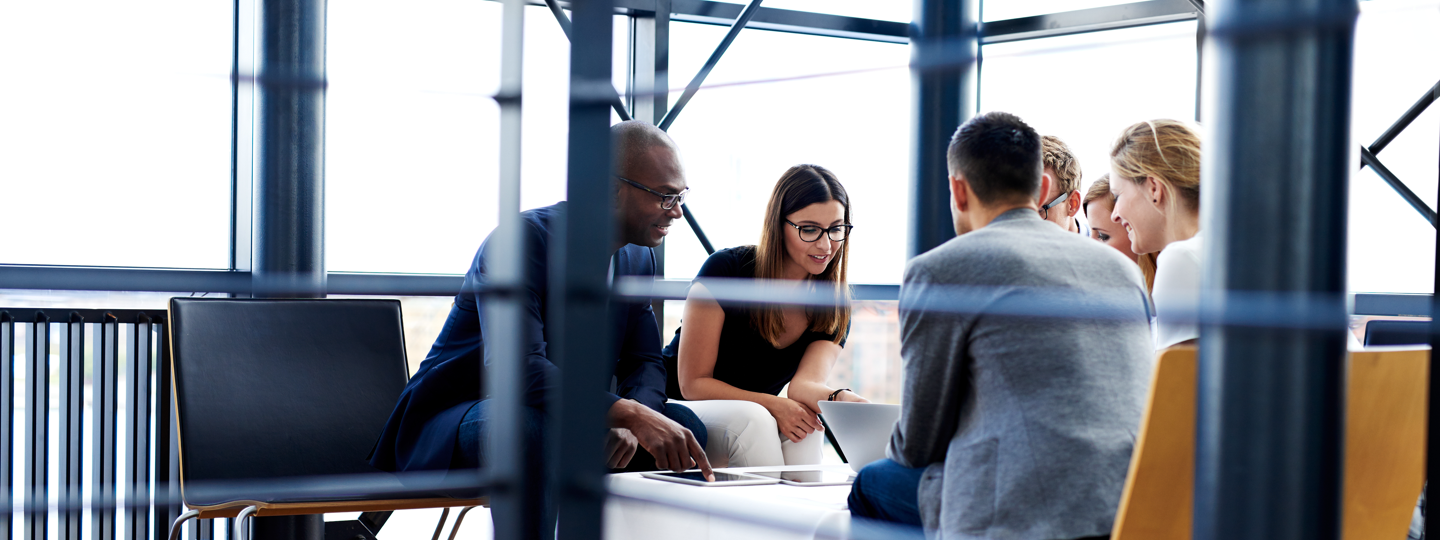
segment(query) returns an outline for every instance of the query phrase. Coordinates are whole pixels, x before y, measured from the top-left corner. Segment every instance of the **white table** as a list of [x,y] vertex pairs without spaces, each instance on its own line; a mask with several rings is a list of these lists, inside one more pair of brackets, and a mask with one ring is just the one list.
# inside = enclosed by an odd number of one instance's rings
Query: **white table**
[[[637,472],[609,475],[608,484],[611,495],[605,507],[605,538],[612,540],[668,540],[678,538],[690,540],[732,539],[755,540],[810,540],[815,538],[842,537],[849,531],[850,517],[846,501],[850,491],[850,485],[806,487],[779,484],[754,486],[710,487],[693,486],[645,478]],[[847,464],[715,469],[721,471],[822,469],[854,474]],[[663,503],[670,503],[694,510],[681,509]]]

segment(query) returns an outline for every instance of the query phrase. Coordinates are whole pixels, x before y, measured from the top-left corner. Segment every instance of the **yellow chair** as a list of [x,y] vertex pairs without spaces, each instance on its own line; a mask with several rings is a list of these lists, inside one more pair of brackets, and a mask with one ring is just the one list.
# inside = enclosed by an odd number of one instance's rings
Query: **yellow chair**
[[[1415,503],[1423,484],[1429,351],[1425,349],[1385,349],[1350,353],[1347,387],[1345,466],[1342,511],[1343,540],[1394,540],[1405,536]],[[1158,357],[1149,398],[1112,534],[1113,540],[1189,539],[1192,533],[1197,365],[1196,351],[1192,346],[1163,350]]]

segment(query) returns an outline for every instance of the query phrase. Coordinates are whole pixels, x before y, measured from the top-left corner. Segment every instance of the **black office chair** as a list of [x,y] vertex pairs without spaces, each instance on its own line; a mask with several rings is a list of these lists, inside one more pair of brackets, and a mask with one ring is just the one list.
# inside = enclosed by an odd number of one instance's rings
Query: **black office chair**
[[1371,320],[1366,323],[1364,342],[1364,346],[1422,345],[1429,344],[1430,321],[1416,320]]
[[185,488],[198,483],[242,485],[260,480],[283,481],[314,477],[361,478],[361,485],[404,488],[394,475],[371,468],[367,458],[408,379],[400,304],[394,300],[338,300],[304,299],[273,300],[173,298],[169,305],[171,354],[177,413],[181,492],[187,511],[171,527],[172,540],[186,519],[236,517],[234,539],[244,538],[242,523],[246,517],[389,511],[420,508],[445,508],[481,506],[485,501],[424,494],[406,498],[368,496],[364,491],[319,497],[238,496],[233,490],[201,492]]

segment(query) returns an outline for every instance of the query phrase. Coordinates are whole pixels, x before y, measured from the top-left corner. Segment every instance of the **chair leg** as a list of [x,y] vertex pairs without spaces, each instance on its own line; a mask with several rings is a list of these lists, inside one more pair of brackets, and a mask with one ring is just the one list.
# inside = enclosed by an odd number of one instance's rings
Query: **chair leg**
[[171,526],[169,534],[169,540],[178,540],[182,527],[185,522],[198,516],[200,512],[194,509],[187,511],[178,517]]
[[234,529],[230,540],[248,540],[248,536],[246,533],[246,518],[250,517],[258,511],[258,506],[249,506],[239,512],[234,521]]
[[439,540],[448,517],[450,510],[449,508],[444,508],[438,524],[432,536],[432,540]]
[[465,521],[465,514],[468,514],[470,510],[475,510],[475,507],[465,507],[464,510],[459,511],[459,516],[455,516],[455,522],[454,526],[451,526],[451,536],[448,540],[455,540],[455,533],[459,533],[459,525],[461,521]]

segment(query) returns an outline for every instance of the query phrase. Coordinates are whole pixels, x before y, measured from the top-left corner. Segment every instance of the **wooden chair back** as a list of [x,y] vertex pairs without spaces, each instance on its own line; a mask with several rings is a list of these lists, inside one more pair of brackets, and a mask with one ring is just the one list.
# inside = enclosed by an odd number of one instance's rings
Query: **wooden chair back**
[[[1396,349],[1351,352],[1347,382],[1345,465],[1342,511],[1343,540],[1403,539],[1423,483],[1429,353],[1426,349]],[[1165,539],[1188,540],[1192,534],[1197,373],[1197,352],[1192,346],[1163,350],[1158,357],[1149,398],[1112,533],[1113,540]]]

